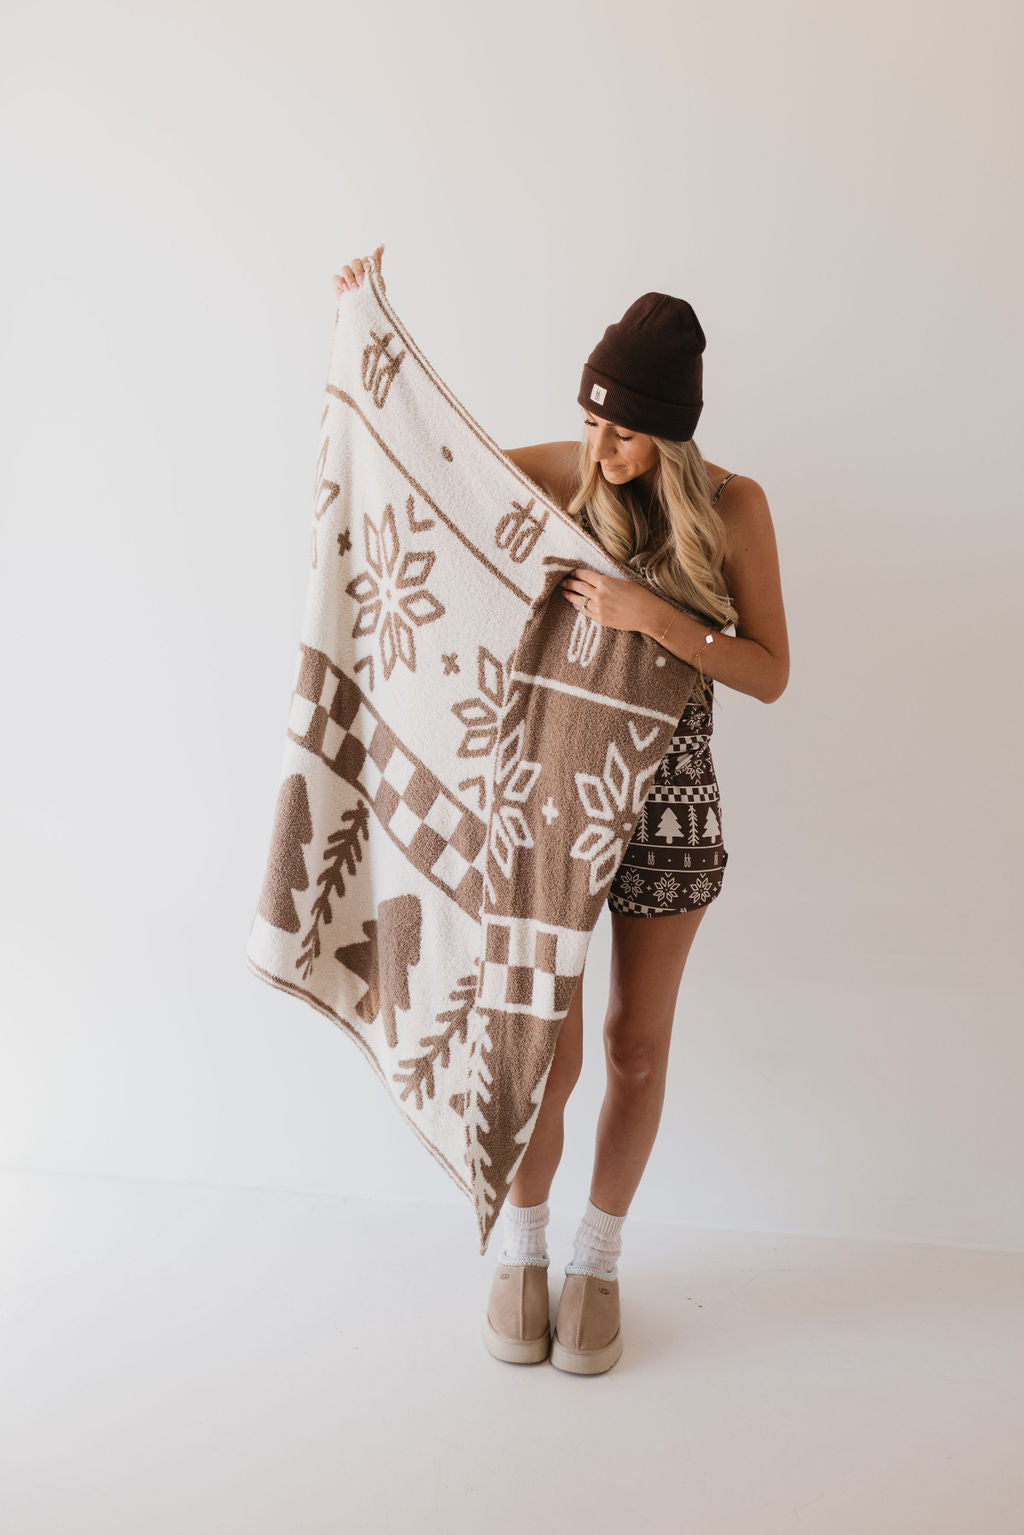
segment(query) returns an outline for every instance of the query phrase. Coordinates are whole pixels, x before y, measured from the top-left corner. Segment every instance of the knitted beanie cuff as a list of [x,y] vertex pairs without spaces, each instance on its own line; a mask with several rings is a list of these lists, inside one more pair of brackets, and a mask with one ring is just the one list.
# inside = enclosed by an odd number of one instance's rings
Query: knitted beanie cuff
[[584,363],[578,402],[591,412],[624,428],[676,441],[692,439],[703,408],[703,401],[679,403],[654,399]]

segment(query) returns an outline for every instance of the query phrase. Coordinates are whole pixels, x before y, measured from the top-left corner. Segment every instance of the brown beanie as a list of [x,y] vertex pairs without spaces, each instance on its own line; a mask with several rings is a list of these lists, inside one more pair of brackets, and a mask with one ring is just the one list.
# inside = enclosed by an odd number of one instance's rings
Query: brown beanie
[[593,413],[626,428],[672,440],[692,439],[702,408],[702,357],[707,341],[694,310],[686,300],[651,291],[632,303],[619,322],[610,324],[584,364],[578,402]]

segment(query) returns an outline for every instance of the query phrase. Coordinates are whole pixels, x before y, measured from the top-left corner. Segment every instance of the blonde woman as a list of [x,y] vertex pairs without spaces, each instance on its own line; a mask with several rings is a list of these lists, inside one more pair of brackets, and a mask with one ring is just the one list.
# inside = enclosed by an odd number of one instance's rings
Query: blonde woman
[[[783,693],[789,677],[789,650],[775,532],[765,493],[757,481],[705,460],[693,437],[702,407],[702,356],[707,341],[693,308],[683,299],[647,292],[607,329],[583,366],[578,402],[582,408],[582,439],[507,450],[507,455],[614,558],[641,574],[643,584],[581,568],[562,579],[562,595],[604,627],[639,631],[699,670],[697,687],[681,718],[608,891],[612,938],[609,998],[603,1033],[607,1083],[598,1123],[590,1192],[565,1272],[553,1332],[549,1320],[547,1228],[549,1190],[563,1150],[563,1110],[582,1069],[582,974],[561,1029],[534,1131],[502,1208],[504,1245],[488,1298],[483,1334],[488,1351],[505,1362],[550,1362],[571,1373],[602,1374],[622,1355],[618,1271],[623,1224],[653,1147],[662,1113],[670,1040],[681,977],[698,928],[722,887],[726,862],[720,798],[710,749],[715,682],[770,704]],[[371,258],[357,258],[333,278],[338,294],[362,282]]]

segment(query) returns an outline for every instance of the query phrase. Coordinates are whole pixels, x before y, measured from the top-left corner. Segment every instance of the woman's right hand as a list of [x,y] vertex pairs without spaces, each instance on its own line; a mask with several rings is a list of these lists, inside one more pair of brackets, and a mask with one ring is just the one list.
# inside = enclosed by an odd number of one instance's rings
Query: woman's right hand
[[358,257],[353,259],[351,265],[343,265],[340,274],[334,274],[332,279],[337,297],[349,289],[355,289],[366,277],[368,267],[373,264],[380,277],[382,288],[384,285],[381,264],[381,254],[384,248],[382,243],[374,252],[372,257]]

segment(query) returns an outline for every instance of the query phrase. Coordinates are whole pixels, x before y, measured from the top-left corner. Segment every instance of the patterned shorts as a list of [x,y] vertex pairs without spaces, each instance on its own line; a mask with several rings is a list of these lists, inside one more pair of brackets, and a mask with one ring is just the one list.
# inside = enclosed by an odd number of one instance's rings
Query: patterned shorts
[[609,888],[607,903],[614,912],[643,917],[687,911],[707,905],[720,893],[728,853],[723,846],[721,804],[709,742],[713,729],[713,695],[708,703],[691,703],[684,710],[668,750],[656,772],[636,826]]

